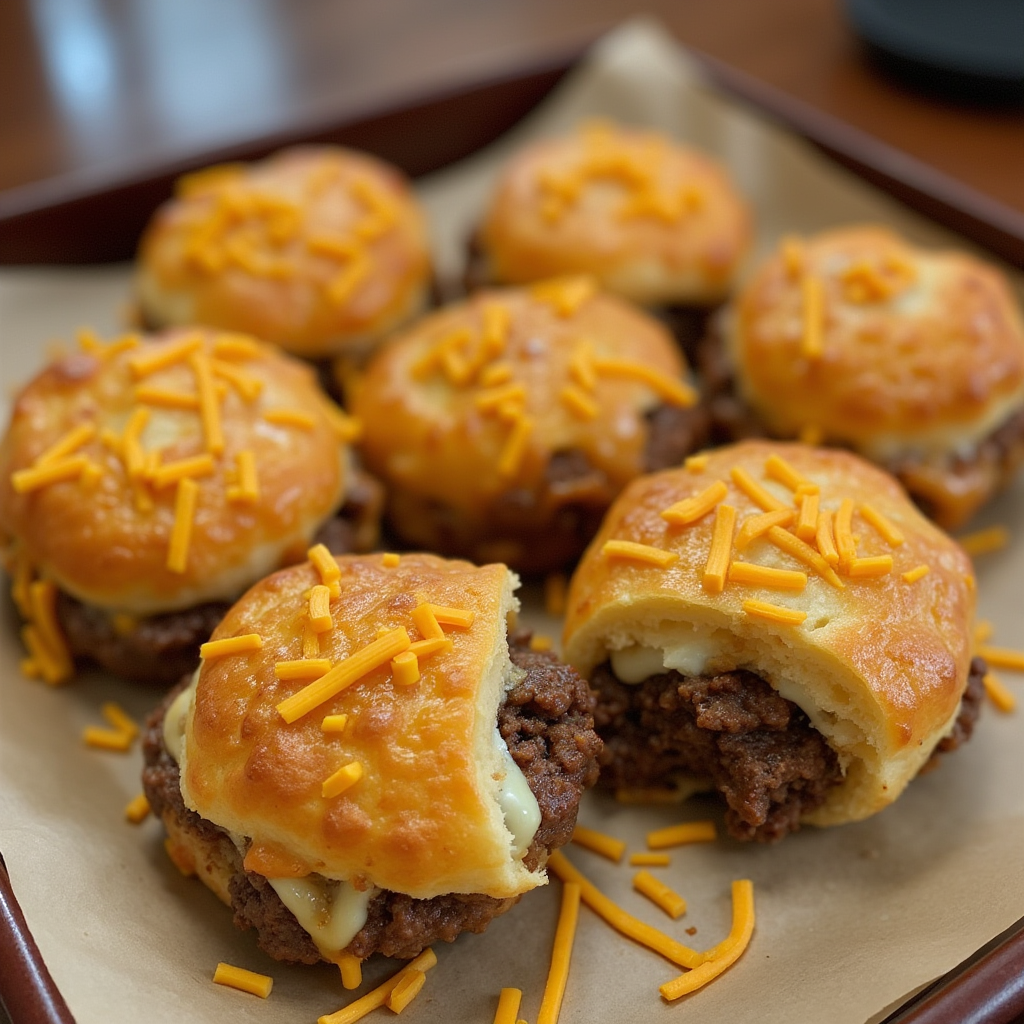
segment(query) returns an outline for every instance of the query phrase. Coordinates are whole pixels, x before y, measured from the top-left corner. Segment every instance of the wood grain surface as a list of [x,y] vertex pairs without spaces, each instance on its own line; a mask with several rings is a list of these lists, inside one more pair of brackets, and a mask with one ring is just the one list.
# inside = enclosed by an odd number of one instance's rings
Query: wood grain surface
[[[167,165],[188,164],[190,156],[307,126],[356,119],[517,69],[571,51],[639,10],[627,0],[217,0],[6,0],[0,6],[0,207],[9,214],[48,199],[97,190]],[[960,105],[915,94],[878,73],[864,55],[835,0],[651,0],[640,9],[659,17],[683,43],[849,124],[1019,212],[1024,212],[1024,113]]]

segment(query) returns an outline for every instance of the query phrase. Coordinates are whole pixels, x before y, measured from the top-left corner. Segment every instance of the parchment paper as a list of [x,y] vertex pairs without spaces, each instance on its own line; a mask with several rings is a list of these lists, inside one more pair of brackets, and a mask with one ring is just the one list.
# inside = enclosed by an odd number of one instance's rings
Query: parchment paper
[[[669,1007],[656,992],[678,969],[613,932],[584,908],[561,1018],[565,1023],[650,1020],[864,1023],[882,1018],[887,1010],[1024,915],[1024,773],[1024,714],[1001,715],[988,706],[973,740],[934,772],[915,782],[896,805],[865,823],[824,831],[808,829],[769,849],[726,841],[678,850],[660,876],[689,899],[688,915],[674,923],[629,889],[632,870],[575,847],[566,851],[573,862],[629,910],[699,949],[712,946],[729,930],[729,881],[746,876],[754,880],[758,922],[752,945],[740,962],[710,987]],[[259,953],[252,936],[234,930],[230,913],[198,881],[182,878],[164,855],[159,822],[130,826],[122,818],[124,804],[139,791],[140,758],[87,750],[79,739],[85,724],[100,723],[100,703],[113,698],[141,719],[158,694],[92,673],[59,690],[21,678],[14,611],[5,603],[0,628],[0,842],[18,897],[52,973],[80,1024],[141,1021],[206,1024],[309,1022],[351,1000],[333,967],[286,967]],[[501,157],[533,133],[566,130],[582,116],[600,114],[661,127],[722,157],[757,208],[762,251],[786,231],[809,231],[855,219],[883,220],[928,244],[963,243],[829,165],[816,152],[707,89],[675,44],[654,26],[640,21],[613,32],[543,108],[489,152],[422,183],[421,193],[434,218],[441,266],[451,270]],[[415,1022],[490,1021],[502,986],[523,988],[522,1017],[535,1022],[546,975],[560,888],[557,882],[530,895],[484,934],[437,947],[439,963],[404,1018]],[[83,323],[111,333],[119,327],[129,279],[126,267],[98,269],[4,271],[0,276],[0,344],[4,397],[39,366],[51,338],[68,338]],[[978,560],[981,615],[995,622],[997,643],[1023,645],[1024,538],[1017,529],[1010,549]],[[681,807],[627,808],[593,795],[585,801],[581,821],[629,840],[631,852],[643,849],[644,832],[678,820],[720,816],[715,802],[701,797]],[[220,959],[274,976],[276,989],[266,1002],[210,983]],[[972,525],[1003,522],[1016,529],[1024,509],[1024,482]],[[397,968],[391,961],[368,963],[364,988]],[[558,628],[533,609],[527,616],[552,635]],[[1006,678],[1024,699],[1024,679]],[[539,608],[539,593],[526,594],[529,609]]]

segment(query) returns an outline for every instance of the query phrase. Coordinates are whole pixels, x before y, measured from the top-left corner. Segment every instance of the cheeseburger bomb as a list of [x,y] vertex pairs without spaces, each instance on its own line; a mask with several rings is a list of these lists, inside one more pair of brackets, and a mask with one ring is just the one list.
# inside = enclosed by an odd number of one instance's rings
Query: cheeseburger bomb
[[979,708],[985,664],[972,656],[975,586],[971,561],[958,545],[922,516],[893,478],[851,453],[797,445],[751,441],[700,455],[683,467],[638,479],[621,495],[576,571],[569,590],[563,649],[567,661],[589,678],[599,700],[594,718],[604,742],[601,783],[615,787],[672,788],[685,784],[717,790],[725,799],[727,828],[735,838],[774,841],[806,823],[822,826],[858,821],[888,806],[936,755],[953,749],[969,737]]
[[277,959],[310,963],[374,953],[410,959],[436,940],[452,941],[461,931],[481,931],[529,890],[545,883],[548,852],[570,840],[582,791],[596,779],[599,741],[592,730],[591,695],[577,673],[507,632],[518,607],[516,577],[502,565],[474,566],[425,554],[333,557],[315,548],[311,561],[281,571],[257,584],[231,609],[205,649],[201,668],[151,717],[146,734],[144,784],[149,802],[168,828],[170,856],[185,870],[192,870],[233,909],[237,926],[256,929],[260,946]]
[[82,350],[54,360],[18,393],[0,451],[0,543],[26,625],[27,670],[55,682],[71,673],[73,659],[88,659],[126,677],[171,683],[197,664],[198,650],[232,600],[269,571],[302,558],[318,532],[335,550],[366,548],[376,542],[380,487],[353,469],[347,443],[354,425],[321,391],[310,368],[249,337],[196,329],[171,332],[146,341],[130,335],[105,345],[88,332],[81,332]]

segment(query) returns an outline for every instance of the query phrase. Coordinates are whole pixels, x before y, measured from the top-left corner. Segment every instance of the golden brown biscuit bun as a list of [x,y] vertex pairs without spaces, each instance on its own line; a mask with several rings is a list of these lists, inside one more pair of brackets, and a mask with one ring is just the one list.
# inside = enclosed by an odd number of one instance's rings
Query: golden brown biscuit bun
[[298,355],[314,358],[363,349],[426,306],[431,270],[424,218],[402,174],[396,169],[368,155],[334,147],[304,147],[285,150],[257,164],[219,166],[182,179],[176,197],[157,211],[140,246],[137,291],[144,319],[151,328],[197,323],[254,334]]
[[[85,603],[138,616],[181,609],[211,600],[231,600],[255,580],[296,555],[301,558],[315,530],[343,503],[347,482],[347,449],[338,436],[345,420],[318,387],[311,369],[250,338],[195,330],[172,332],[142,343],[130,337],[105,350],[85,335],[89,350],[60,357],[23,388],[15,399],[11,422],[0,448],[0,531],[42,576]],[[67,478],[18,493],[19,471],[29,470],[49,448],[82,426],[87,433],[80,444],[56,461],[77,460],[87,468]],[[168,565],[179,491],[172,464],[196,457],[204,461],[188,479],[198,488],[190,535],[180,570]],[[239,493],[238,460],[250,452],[259,496]],[[201,379],[210,381],[214,413],[210,428],[198,406]],[[222,448],[211,438],[210,429],[222,435]],[[175,356],[165,368],[150,369]]]
[[[829,825],[862,819],[894,801],[952,727],[969,674],[975,595],[971,563],[963,550],[918,512],[894,479],[852,454],[796,445],[752,441],[714,451],[699,472],[683,468],[639,479],[624,492],[581,562],[570,588],[564,638],[565,659],[586,675],[616,652],[643,647],[663,652],[660,662],[691,676],[743,668],[757,674],[802,709],[838,756],[845,778],[806,820],[811,824]],[[703,585],[716,511],[687,526],[670,525],[659,513],[722,480],[728,487],[724,503],[736,509],[738,531],[747,518],[763,511],[733,482],[732,471],[738,466],[785,505],[793,508],[793,491],[766,476],[766,460],[779,455],[804,479],[820,487],[820,508],[836,513],[844,499],[853,499],[852,533],[858,537],[857,558],[891,555],[893,569],[878,577],[856,578],[838,565],[838,587],[763,536],[731,554],[731,560],[807,572],[806,588],[798,592],[727,582],[720,593]],[[608,556],[603,547],[611,539],[632,541],[679,555],[667,568]],[[743,608],[750,598],[807,614],[797,625],[762,619]],[[863,514],[865,502],[900,531],[904,541],[893,547]],[[924,565],[928,573],[909,583],[902,574]]]
[[497,283],[526,283],[562,273],[592,274],[605,289],[642,304],[713,304],[725,297],[752,239],[751,213],[721,167],[711,159],[653,132],[601,123],[588,125],[570,136],[536,142],[519,153],[502,173],[479,235],[490,279]]
[[[775,435],[793,437],[810,424],[828,440],[848,444],[876,462],[969,450],[1024,404],[1024,323],[1003,274],[964,252],[918,250],[884,227],[860,226],[840,229],[802,240],[790,239],[763,264],[735,300],[728,338],[741,393]],[[821,285],[821,356],[809,357],[804,351],[807,278]]]
[[[418,602],[466,610],[474,616],[468,628],[443,626],[452,648],[419,657],[419,680],[399,686],[388,660],[288,725],[276,707],[309,683],[276,679],[275,663],[303,658],[310,589],[322,579],[309,563],[283,570],[253,587],[230,611],[212,639],[259,633],[262,649],[204,661],[187,719],[181,766],[181,790],[187,806],[235,835],[252,838],[249,858],[290,862],[289,875],[317,874],[350,881],[358,889],[374,886],[423,898],[455,892],[511,897],[545,882],[543,871],[528,871],[514,849],[499,803],[499,790],[513,765],[495,726],[499,702],[514,681],[507,640],[507,619],[518,607],[515,576],[500,564],[478,567],[425,555],[406,555],[390,568],[381,555],[341,556],[340,595],[331,601],[332,628],[319,634],[319,656],[338,665],[378,640],[379,631],[405,630],[413,641],[421,638],[412,616]],[[322,783],[340,768],[357,761],[362,777],[338,796],[324,796]],[[349,715],[344,733],[325,733],[320,725],[325,715]]]
[[[490,290],[432,314],[388,344],[371,362],[355,390],[352,407],[363,428],[362,449],[368,467],[390,486],[390,515],[395,529],[410,545],[486,561],[496,559],[528,572],[556,567],[579,553],[588,538],[573,529],[555,529],[556,520],[575,506],[600,514],[628,481],[644,470],[645,414],[659,403],[690,401],[683,360],[665,329],[655,320],[618,299],[596,293],[585,278],[548,282],[530,289]],[[553,459],[568,453],[582,466],[569,479],[550,480]],[[652,374],[658,390],[613,366],[624,363]]]

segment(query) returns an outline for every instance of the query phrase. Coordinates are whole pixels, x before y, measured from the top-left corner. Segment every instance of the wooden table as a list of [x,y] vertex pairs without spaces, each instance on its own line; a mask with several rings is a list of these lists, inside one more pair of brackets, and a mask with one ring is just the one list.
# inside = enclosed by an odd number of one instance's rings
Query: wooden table
[[[243,152],[255,140],[280,139],[364,120],[368,116],[535,68],[540,73],[532,88],[518,96],[523,108],[538,99],[582,46],[636,11],[626,0],[220,0],[96,0],[91,2],[7,0],[0,7],[0,234],[11,235],[26,212],[191,166],[209,156]],[[784,116],[825,116],[865,133],[848,145],[882,154],[897,169],[908,160],[933,184],[1024,236],[1024,112],[959,106],[915,94],[879,74],[866,59],[835,0],[649,0],[645,9],[663,21],[685,45],[719,63],[723,74],[775,97]],[[451,127],[462,150],[472,149],[507,125],[469,120]],[[414,173],[428,168],[430,147],[419,138],[417,154],[397,155]],[[47,259],[29,245],[23,259]],[[114,247],[90,258],[115,258]],[[0,261],[13,262],[12,252],[0,252]],[[513,105],[508,120],[523,113]]]

